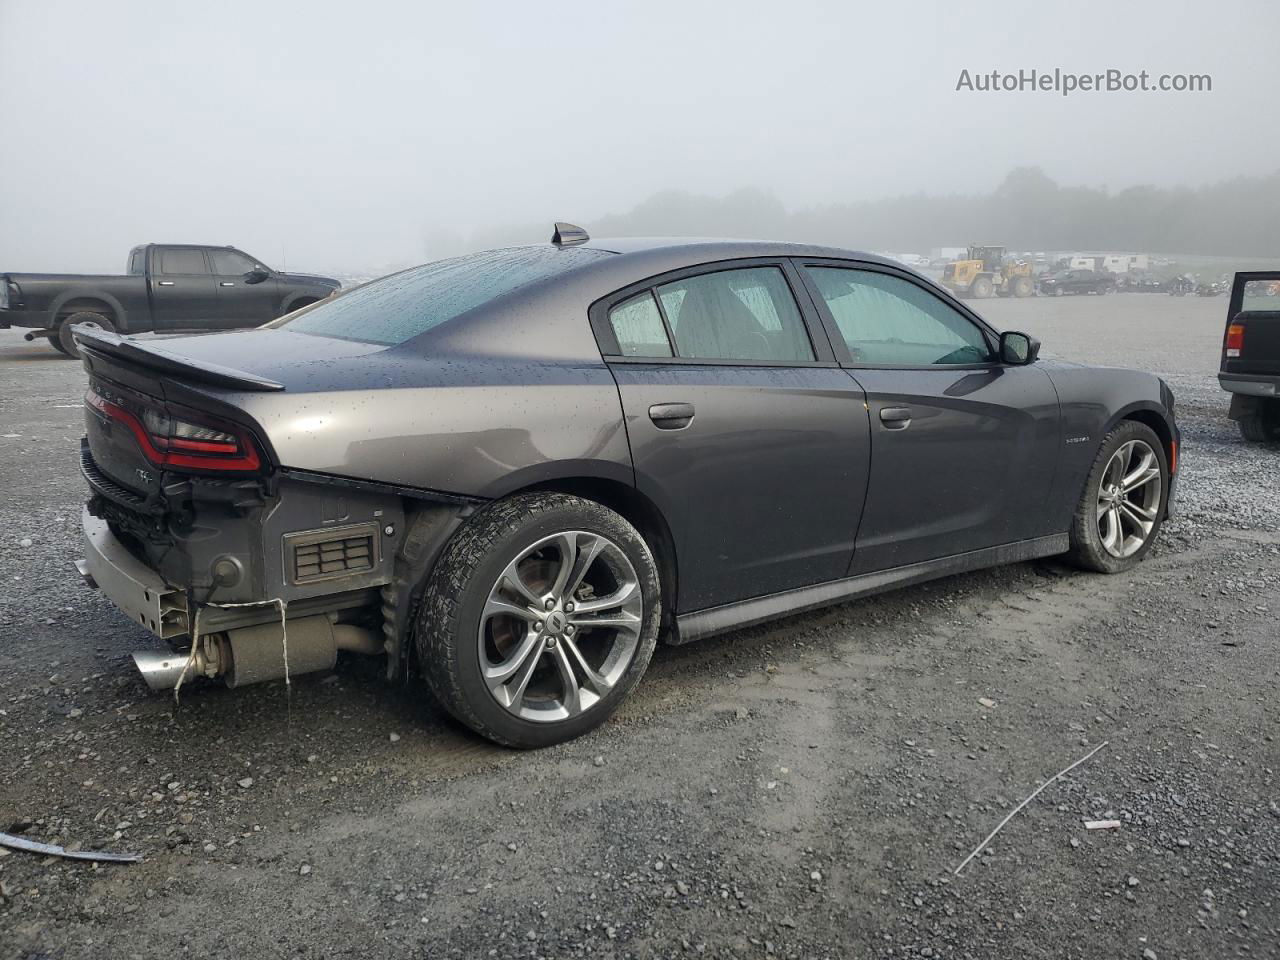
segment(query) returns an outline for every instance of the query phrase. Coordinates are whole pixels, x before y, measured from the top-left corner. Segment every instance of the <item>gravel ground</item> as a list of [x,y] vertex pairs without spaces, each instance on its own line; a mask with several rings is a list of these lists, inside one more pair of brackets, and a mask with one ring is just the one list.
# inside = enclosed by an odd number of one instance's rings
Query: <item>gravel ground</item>
[[[102,867],[13,852],[0,857],[0,957],[714,957],[1199,958],[1280,956],[1280,747],[1276,744],[1277,612],[1280,608],[1280,452],[1240,442],[1214,378],[1225,300],[1133,295],[985,303],[995,324],[1041,335],[1048,355],[1154,369],[1174,385],[1184,434],[1180,511],[1147,561],[1129,574],[1103,578],[1042,561],[961,576],[684,647],[660,649],[645,681],[613,720],[592,736],[535,754],[500,750],[460,730],[416,686],[386,687],[372,664],[342,660],[334,673],[234,691],[212,685],[185,691],[181,705],[145,691],[127,653],[154,643],[74,575],[82,486],[73,462],[81,429],[79,366],[0,331],[0,556],[0,828],[59,843],[142,852],[140,865]],[[1042,792],[958,878],[954,868],[1025,795],[1104,740],[1108,747]],[[1118,818],[1117,830],[1086,831],[1084,819]]]

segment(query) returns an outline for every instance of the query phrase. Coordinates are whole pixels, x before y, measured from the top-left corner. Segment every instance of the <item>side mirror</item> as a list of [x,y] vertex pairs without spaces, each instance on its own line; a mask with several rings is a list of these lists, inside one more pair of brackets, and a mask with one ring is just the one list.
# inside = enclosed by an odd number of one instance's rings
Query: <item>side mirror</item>
[[1001,362],[1011,365],[1028,365],[1035,362],[1038,357],[1040,342],[1035,338],[1020,332],[1009,331],[1000,334],[999,350]]
[[268,272],[260,268],[256,268],[244,274],[244,282],[247,284],[256,284],[265,281],[269,276]]

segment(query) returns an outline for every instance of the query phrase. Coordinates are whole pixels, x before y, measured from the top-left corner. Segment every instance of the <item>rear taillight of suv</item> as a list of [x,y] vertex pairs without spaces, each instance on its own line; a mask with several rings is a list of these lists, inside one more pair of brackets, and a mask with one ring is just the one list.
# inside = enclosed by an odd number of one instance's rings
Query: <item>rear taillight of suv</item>
[[1227,328],[1225,343],[1225,354],[1227,358],[1239,358],[1242,354],[1245,328],[1244,324],[1230,323]]
[[164,408],[148,406],[136,413],[105,397],[92,388],[86,394],[86,403],[104,416],[119,423],[131,432],[144,455],[155,465],[182,471],[207,471],[253,473],[262,470],[263,460],[251,435],[240,426],[202,413],[172,406]]

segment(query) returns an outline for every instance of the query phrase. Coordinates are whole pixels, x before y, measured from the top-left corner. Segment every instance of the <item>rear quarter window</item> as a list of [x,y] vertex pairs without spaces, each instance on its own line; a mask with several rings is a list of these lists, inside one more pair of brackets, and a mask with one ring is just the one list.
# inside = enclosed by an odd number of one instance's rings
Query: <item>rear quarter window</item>
[[608,251],[585,248],[564,248],[541,246],[495,250],[428,264],[372,282],[297,315],[278,322],[273,325],[300,333],[388,345],[397,345],[520,288],[547,279],[611,255]]

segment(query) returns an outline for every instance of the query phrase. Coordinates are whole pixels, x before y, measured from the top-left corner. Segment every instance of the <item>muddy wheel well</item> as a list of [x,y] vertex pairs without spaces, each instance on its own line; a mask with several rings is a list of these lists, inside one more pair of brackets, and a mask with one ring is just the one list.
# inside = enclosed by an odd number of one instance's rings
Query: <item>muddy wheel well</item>
[[673,624],[678,592],[678,565],[674,540],[664,515],[652,501],[633,487],[619,482],[597,478],[575,478],[552,481],[515,492],[524,493],[543,490],[572,494],[600,503],[624,517],[640,532],[653,551],[662,585],[663,603],[663,636]]

